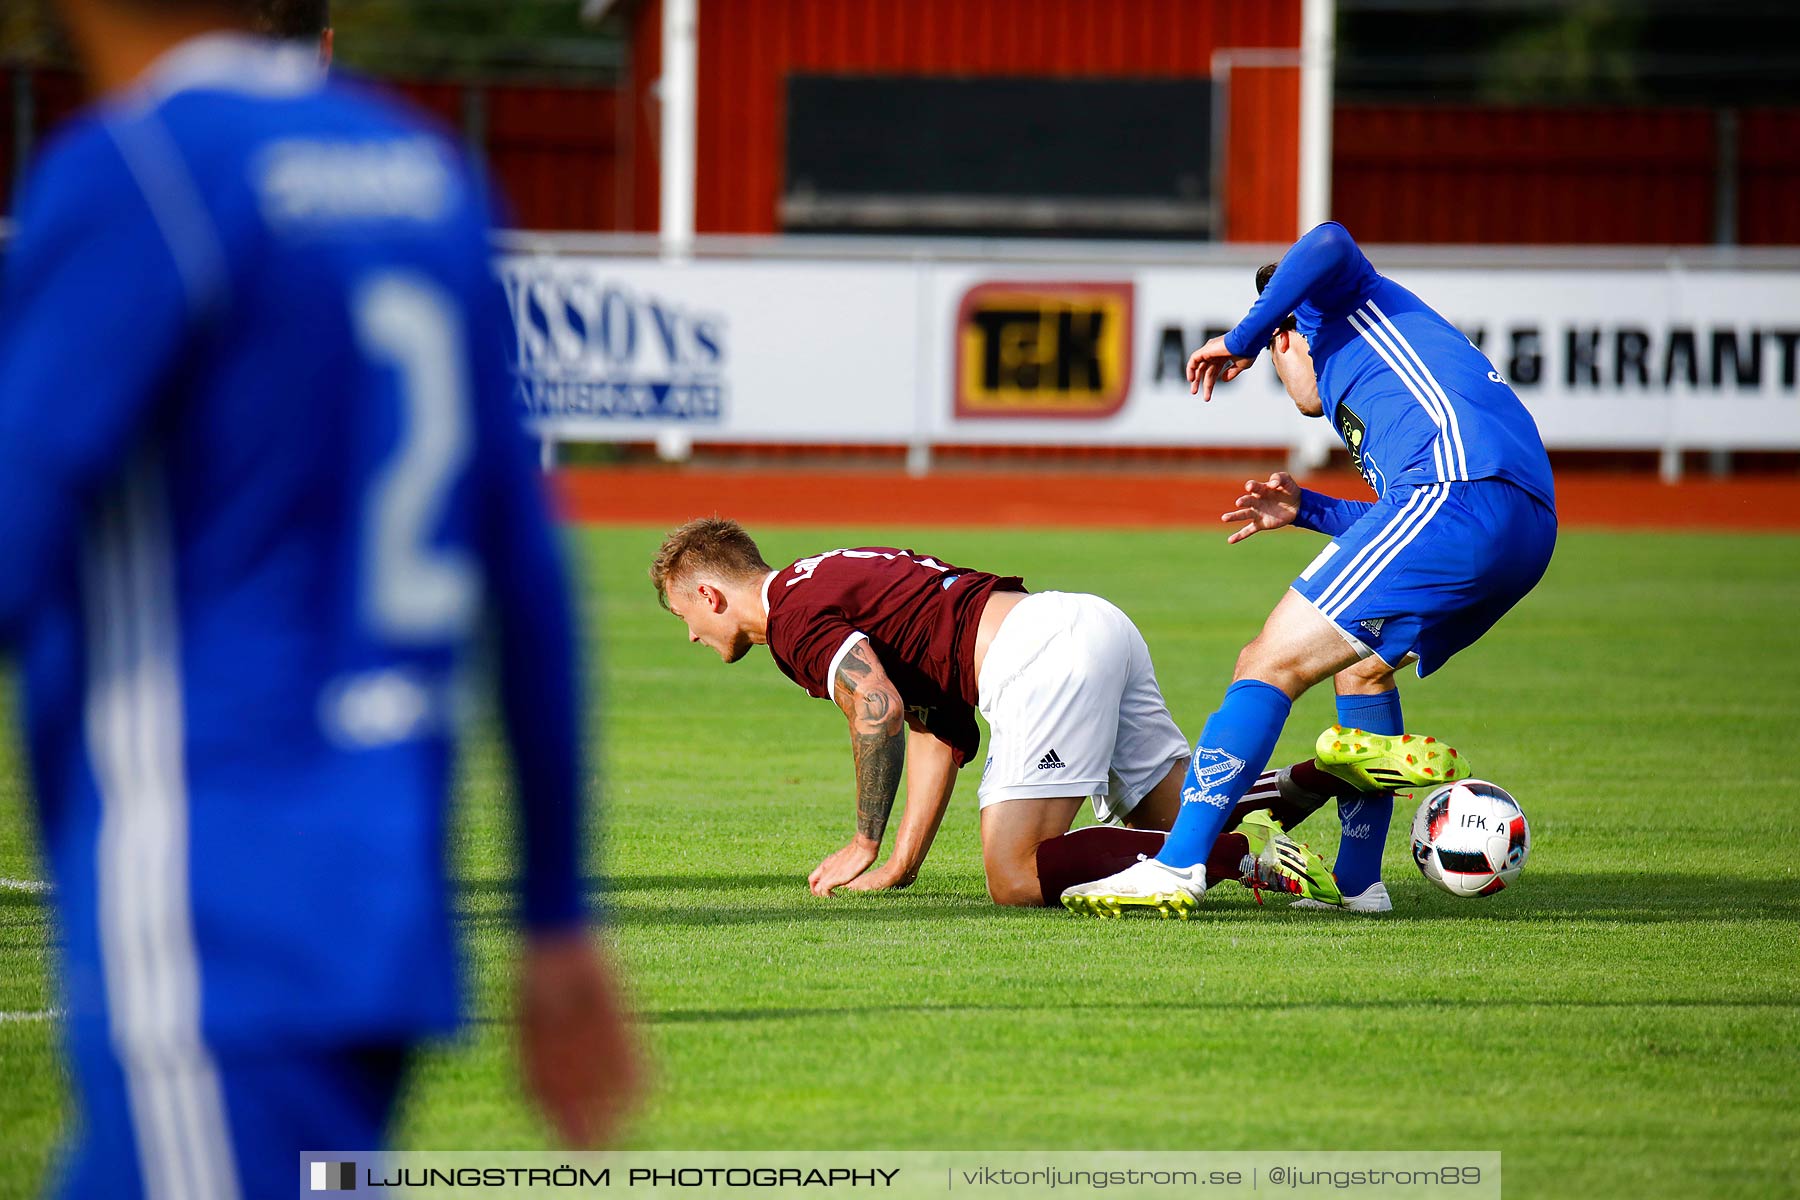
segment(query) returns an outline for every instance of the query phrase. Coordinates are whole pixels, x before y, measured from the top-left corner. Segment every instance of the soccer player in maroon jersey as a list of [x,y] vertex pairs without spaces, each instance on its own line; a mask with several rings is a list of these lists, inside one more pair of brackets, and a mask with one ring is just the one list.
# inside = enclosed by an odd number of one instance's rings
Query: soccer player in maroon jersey
[[[988,718],[992,737],[979,791],[984,865],[990,897],[1005,905],[1055,904],[1065,887],[1105,875],[1157,850],[1176,813],[1190,748],[1164,704],[1142,636],[1124,613],[1098,596],[1056,592],[1027,594],[1022,580],[968,569],[908,550],[878,547],[833,550],[775,569],[737,522],[715,517],[691,520],[666,538],[649,572],[663,604],[686,624],[690,638],[733,662],[764,643],[783,672],[817,698],[833,698],[850,722],[857,788],[857,835],[813,870],[808,883],[815,894],[907,886],[915,879],[945,811],[957,772],[979,749],[976,708]],[[1326,864],[1271,825],[1250,820],[1218,840],[1211,876],[1328,900],[1336,896]],[[1290,822],[1350,786],[1304,763],[1259,782],[1243,808],[1287,805]],[[905,764],[908,799],[889,860],[874,870]],[[1096,817],[1132,827],[1068,830],[1083,803],[1091,803]]]

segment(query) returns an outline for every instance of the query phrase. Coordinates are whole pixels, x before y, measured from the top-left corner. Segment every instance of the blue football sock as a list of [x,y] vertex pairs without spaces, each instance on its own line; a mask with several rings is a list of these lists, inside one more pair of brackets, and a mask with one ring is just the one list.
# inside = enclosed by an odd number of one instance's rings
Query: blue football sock
[[[1333,873],[1344,896],[1358,895],[1380,879],[1382,858],[1394,808],[1393,793],[1368,794],[1352,799],[1339,799],[1338,806],[1342,835]],[[1382,735],[1398,735],[1404,732],[1399,691],[1395,689],[1373,695],[1338,695],[1337,714],[1340,725]]]
[[1207,721],[1193,755],[1183,784],[1181,806],[1174,826],[1156,860],[1183,869],[1205,860],[1236,803],[1262,773],[1290,710],[1292,701],[1279,689],[1257,680],[1241,680],[1230,686],[1219,709]]

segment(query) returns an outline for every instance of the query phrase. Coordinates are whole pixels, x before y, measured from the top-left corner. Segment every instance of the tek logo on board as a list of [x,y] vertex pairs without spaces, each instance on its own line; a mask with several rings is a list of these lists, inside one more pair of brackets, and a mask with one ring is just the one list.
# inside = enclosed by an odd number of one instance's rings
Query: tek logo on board
[[527,420],[560,425],[678,422],[716,424],[723,420],[728,394],[726,319],[607,276],[593,262],[550,263],[514,260],[500,266],[516,334],[514,364],[518,399]]
[[1114,415],[1122,406],[1129,391],[1132,365],[1133,284],[1126,282],[1027,282],[985,282],[969,289],[959,306],[955,334],[955,411],[959,418],[1032,417],[1096,418]]

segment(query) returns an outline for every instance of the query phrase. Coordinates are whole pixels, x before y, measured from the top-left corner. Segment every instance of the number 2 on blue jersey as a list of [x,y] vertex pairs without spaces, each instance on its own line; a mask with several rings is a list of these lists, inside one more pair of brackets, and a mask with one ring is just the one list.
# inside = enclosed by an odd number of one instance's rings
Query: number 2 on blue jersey
[[459,548],[431,546],[431,533],[442,516],[445,500],[471,457],[470,390],[462,324],[454,304],[440,286],[416,272],[391,271],[374,275],[353,297],[353,319],[361,346],[374,362],[394,368],[399,380],[398,444],[377,470],[368,490],[363,548],[364,610],[373,633],[399,643],[416,644],[454,640],[464,635],[473,621],[479,597],[479,573],[470,555]]

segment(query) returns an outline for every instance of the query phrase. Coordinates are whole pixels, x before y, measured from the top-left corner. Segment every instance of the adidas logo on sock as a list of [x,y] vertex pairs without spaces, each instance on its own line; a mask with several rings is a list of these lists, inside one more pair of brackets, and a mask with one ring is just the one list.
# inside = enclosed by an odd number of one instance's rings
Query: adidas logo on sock
[[1038,770],[1055,769],[1060,769],[1067,766],[1052,748],[1037,764]]

